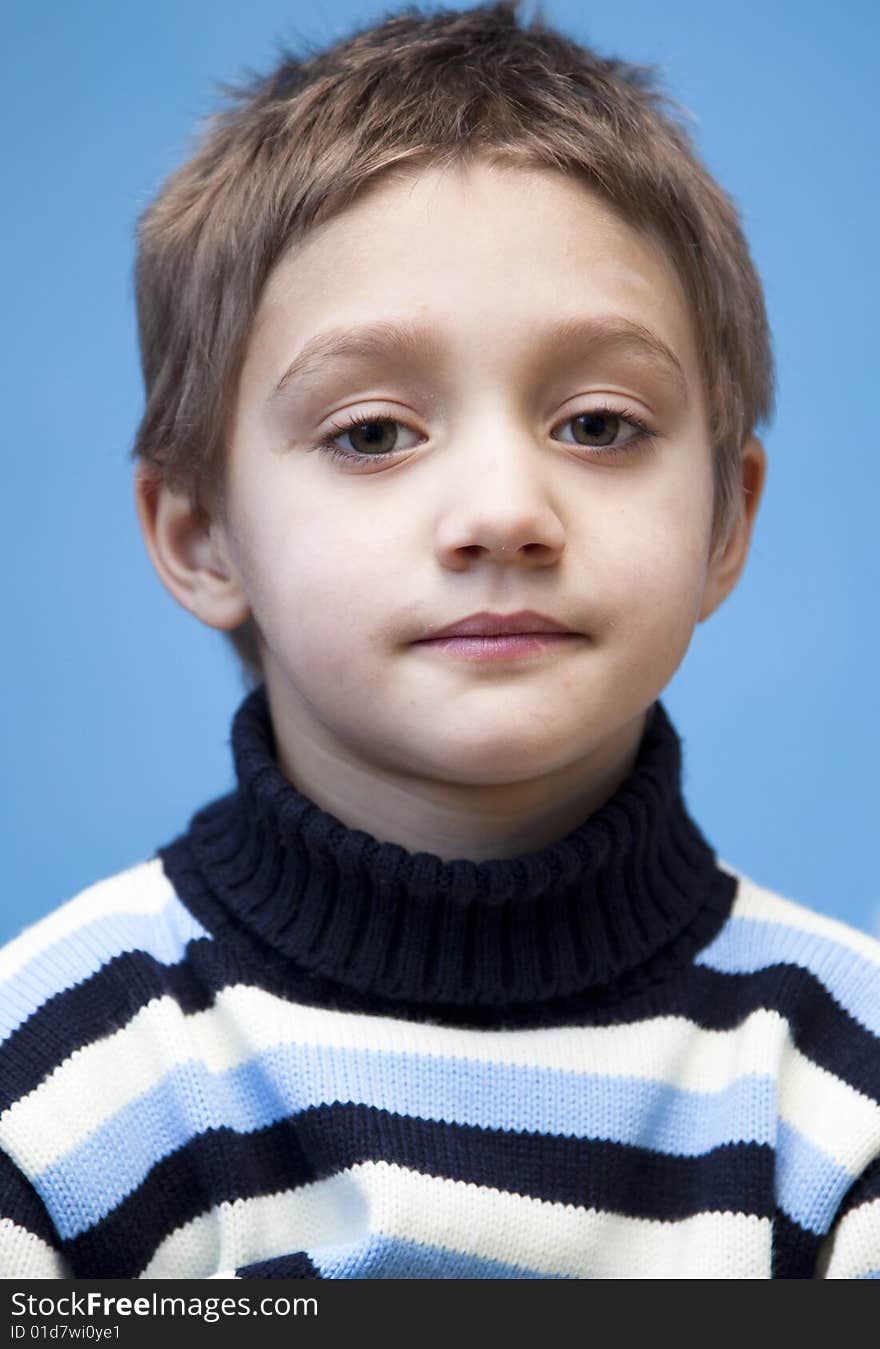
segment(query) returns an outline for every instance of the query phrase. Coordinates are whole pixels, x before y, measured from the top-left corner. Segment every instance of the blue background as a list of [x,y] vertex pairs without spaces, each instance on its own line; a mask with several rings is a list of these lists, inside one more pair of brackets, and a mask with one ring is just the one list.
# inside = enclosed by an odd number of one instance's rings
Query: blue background
[[[272,64],[278,40],[327,42],[386,9],[331,0],[313,8],[271,0],[54,0],[6,8],[3,49],[3,437],[6,480],[2,500],[6,587],[3,681],[6,776],[3,845],[8,890],[0,914],[0,942],[90,883],[149,855],[184,827],[194,809],[233,784],[227,729],[243,689],[235,660],[222,639],[175,605],[152,571],[137,527],[127,455],[142,407],[131,283],[134,219],[188,149],[197,119],[218,105],[214,84]],[[551,22],[609,54],[662,65],[670,92],[695,113],[694,135],[708,165],[737,202],[765,285],[779,368],[778,416],[766,439],[771,468],[749,563],[738,589],[712,620],[698,628],[685,662],[664,696],[685,743],[686,792],[692,811],[722,857],[773,889],[867,930],[880,931],[880,887],[874,870],[877,831],[878,473],[876,328],[878,308],[876,131],[880,117],[880,7],[871,2],[706,4],[704,0],[583,4],[546,0]]]

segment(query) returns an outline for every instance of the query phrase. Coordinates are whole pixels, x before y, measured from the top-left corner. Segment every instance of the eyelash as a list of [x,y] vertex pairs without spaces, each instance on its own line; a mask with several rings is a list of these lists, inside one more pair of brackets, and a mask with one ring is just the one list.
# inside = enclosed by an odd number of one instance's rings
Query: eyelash
[[[314,445],[313,449],[327,455],[331,461],[349,464],[354,463],[360,464],[388,461],[402,452],[397,449],[374,455],[358,454],[342,449],[333,443],[338,437],[359,426],[376,424],[402,426],[411,431],[415,430],[400,419],[382,413],[373,415],[357,414],[341,422],[333,422],[327,435]],[[565,419],[556,425],[564,426],[582,416],[590,415],[615,417],[632,427],[637,433],[621,445],[597,446],[578,446],[572,442],[561,442],[582,450],[586,458],[629,453],[648,447],[657,437],[639,416],[628,408],[617,408],[605,403],[596,407],[592,407]]]

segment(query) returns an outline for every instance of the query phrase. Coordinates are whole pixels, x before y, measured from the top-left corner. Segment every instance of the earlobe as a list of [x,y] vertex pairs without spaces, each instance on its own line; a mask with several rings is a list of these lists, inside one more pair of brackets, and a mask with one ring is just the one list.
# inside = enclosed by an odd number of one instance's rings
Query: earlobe
[[698,622],[702,622],[716,610],[737,584],[748,556],[752,533],[766,478],[767,458],[762,441],[752,436],[742,447],[740,466],[740,483],[741,493],[737,517],[725,543],[710,560]]
[[210,627],[229,631],[241,625],[250,616],[250,608],[235,568],[229,556],[223,531],[195,510],[186,494],[173,491],[156,470],[139,465],[135,475],[135,505],[147,552],[162,583],[176,601]]

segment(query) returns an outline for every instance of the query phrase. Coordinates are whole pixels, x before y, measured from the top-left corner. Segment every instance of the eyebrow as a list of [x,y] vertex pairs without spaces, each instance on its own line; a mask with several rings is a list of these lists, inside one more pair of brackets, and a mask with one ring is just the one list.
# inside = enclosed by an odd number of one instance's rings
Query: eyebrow
[[[334,327],[318,334],[306,342],[288,366],[270,396],[274,400],[289,384],[305,379],[319,371],[326,362],[345,358],[377,359],[393,357],[411,360],[440,360],[444,347],[436,330],[415,321],[391,321],[377,320],[353,327]],[[624,353],[628,352],[666,368],[678,385],[681,393],[686,394],[687,382],[682,365],[672,349],[649,329],[633,320],[616,316],[585,318],[574,317],[554,321],[535,331],[535,342],[567,348],[614,348]]]

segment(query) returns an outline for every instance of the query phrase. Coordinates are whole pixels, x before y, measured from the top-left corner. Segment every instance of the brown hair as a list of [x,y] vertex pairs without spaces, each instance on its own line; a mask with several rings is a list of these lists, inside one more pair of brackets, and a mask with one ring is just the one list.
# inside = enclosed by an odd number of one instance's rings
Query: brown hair
[[[603,196],[627,222],[659,239],[683,283],[696,327],[715,462],[714,547],[725,539],[740,510],[739,466],[741,447],[757,423],[769,420],[773,409],[773,359],[762,291],[733,203],[701,165],[672,103],[659,89],[656,69],[602,56],[547,26],[540,9],[527,27],[517,24],[522,0],[502,0],[471,9],[427,12],[412,5],[319,51],[297,56],[285,50],[272,73],[224,91],[232,103],[209,119],[196,152],[166,183],[139,221],[136,296],[146,406],[131,455],[164,476],[206,519],[224,510],[225,443],[252,323],[269,272],[291,244],[353,202],[359,191],[392,166],[446,165],[480,156],[497,163],[553,168],[579,176]],[[261,677],[256,628],[251,620],[229,635],[252,681]]]

